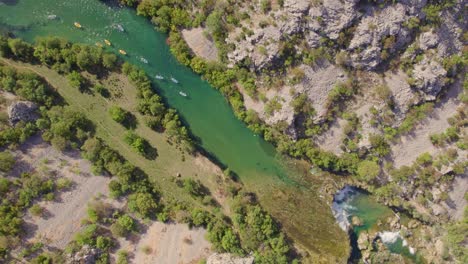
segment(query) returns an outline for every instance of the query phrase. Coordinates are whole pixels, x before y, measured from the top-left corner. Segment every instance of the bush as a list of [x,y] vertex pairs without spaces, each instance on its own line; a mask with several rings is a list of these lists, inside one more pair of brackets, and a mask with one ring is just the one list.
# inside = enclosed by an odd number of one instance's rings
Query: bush
[[140,192],[136,192],[138,193],[131,194],[128,199],[128,207],[130,211],[138,214],[142,217],[150,217],[154,216],[155,213],[158,207],[158,206],[154,198],[151,194],[144,192],[145,193]]
[[128,114],[128,112],[122,108],[114,105],[115,106],[110,107],[109,110],[110,115],[113,120],[119,123],[123,123],[126,119]]
[[34,204],[29,210],[30,214],[34,216],[38,217],[42,216],[43,212],[43,208],[36,204]]
[[83,88],[84,83],[85,85],[85,80],[84,78],[79,72],[73,71],[67,75],[67,78],[71,87],[78,89],[81,91]]
[[0,152],[0,171],[5,172],[9,172],[13,167],[16,161],[15,162],[15,158],[10,152],[6,151],[2,151],[4,152]]
[[111,225],[110,229],[113,235],[120,237],[124,237],[128,235],[131,232],[136,231],[136,225],[135,220],[131,217],[127,214],[120,216],[116,221],[116,222]]
[[153,147],[150,144],[147,140],[143,138],[132,132],[128,132],[125,136],[124,141],[128,144],[136,151],[143,156],[148,159],[155,159],[157,155],[157,150]]
[[390,153],[391,149],[390,150],[390,145],[388,144],[383,136],[375,134],[371,134],[369,137],[369,140],[372,147],[372,151],[378,155],[378,156],[383,157]]
[[374,161],[366,160],[359,162],[357,169],[357,177],[361,180],[362,180],[366,182],[370,182],[376,178],[380,173],[380,168],[379,164]]

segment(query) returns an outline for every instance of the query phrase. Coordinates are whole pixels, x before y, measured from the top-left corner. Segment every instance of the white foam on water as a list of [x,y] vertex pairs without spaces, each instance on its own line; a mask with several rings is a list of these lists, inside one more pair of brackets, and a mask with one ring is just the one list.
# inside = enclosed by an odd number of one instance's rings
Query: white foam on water
[[388,231],[382,231],[384,232],[379,232],[378,235],[383,243],[387,245],[392,244],[394,244],[398,239],[399,237],[402,241],[402,246],[404,247],[408,247],[410,254],[414,255],[415,253],[415,249],[411,247],[408,246],[408,242],[399,234],[399,231],[392,232]]
[[348,218],[350,214],[350,211],[356,210],[356,208],[352,206],[347,203],[352,198],[356,191],[350,186],[344,186],[346,187],[335,194],[332,206],[332,211],[335,218],[338,224],[342,230],[347,231],[351,226]]
[[395,243],[398,239],[398,238],[402,238],[401,237],[398,231],[393,232],[387,231],[383,231],[385,232],[379,232],[378,235],[381,239],[383,243],[387,244],[391,244]]

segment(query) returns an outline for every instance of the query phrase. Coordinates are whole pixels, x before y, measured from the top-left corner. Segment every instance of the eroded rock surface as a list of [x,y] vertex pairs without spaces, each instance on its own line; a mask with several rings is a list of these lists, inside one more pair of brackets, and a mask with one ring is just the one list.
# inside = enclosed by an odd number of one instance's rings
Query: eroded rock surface
[[36,120],[38,117],[37,111],[38,107],[36,104],[28,101],[16,101],[18,102],[13,102],[8,108],[7,110],[9,118],[9,122],[13,125],[14,125],[20,121],[25,121],[27,122]]

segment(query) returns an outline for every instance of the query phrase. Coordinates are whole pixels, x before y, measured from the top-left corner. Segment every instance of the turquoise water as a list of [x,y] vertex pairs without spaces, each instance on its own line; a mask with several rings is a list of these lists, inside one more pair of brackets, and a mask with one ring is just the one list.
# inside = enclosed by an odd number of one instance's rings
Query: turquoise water
[[[348,221],[352,223],[353,216],[358,216],[363,225],[352,227],[351,242],[353,249],[351,259],[352,262],[358,262],[361,256],[358,248],[357,247],[357,240],[361,232],[370,232],[374,234],[378,232],[388,231],[386,223],[389,217],[394,215],[393,211],[388,207],[377,202],[376,199],[367,193],[356,188],[350,187],[346,187],[342,192],[348,194],[343,196],[337,195],[335,199],[339,199],[338,204],[341,206],[333,208],[343,208]],[[385,246],[393,253],[400,254],[408,260],[417,263],[423,263],[423,258],[417,254],[411,254],[408,246],[404,246],[402,238],[398,238],[394,243],[386,243]]]

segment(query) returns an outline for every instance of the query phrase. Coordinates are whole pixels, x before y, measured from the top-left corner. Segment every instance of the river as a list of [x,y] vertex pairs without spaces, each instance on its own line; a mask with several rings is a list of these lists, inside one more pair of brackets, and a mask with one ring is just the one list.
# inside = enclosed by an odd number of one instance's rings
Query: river
[[[311,174],[306,163],[287,160],[279,156],[272,145],[266,142],[249,130],[242,122],[238,120],[222,95],[189,69],[178,63],[172,55],[166,43],[167,36],[156,31],[154,27],[146,18],[138,16],[134,10],[108,5],[96,0],[76,0],[72,1],[46,0],[0,0],[0,27],[3,31],[7,30],[32,43],[36,37],[49,35],[62,37],[72,41],[93,45],[106,39],[113,45],[104,49],[118,53],[119,48],[128,52],[124,59],[143,68],[157,85],[159,92],[172,108],[177,109],[193,134],[198,138],[204,150],[235,172],[250,191],[257,193],[263,206],[280,221],[288,235],[303,246],[312,257],[316,256],[327,262],[343,261],[349,252],[346,234],[340,230],[322,193],[324,181],[334,181],[329,177],[321,177]],[[80,22],[82,29],[74,28],[74,22]],[[164,76],[164,80],[156,79],[156,75]],[[180,92],[187,93],[187,97],[180,96]],[[170,78],[177,79],[178,83],[171,82]]]

